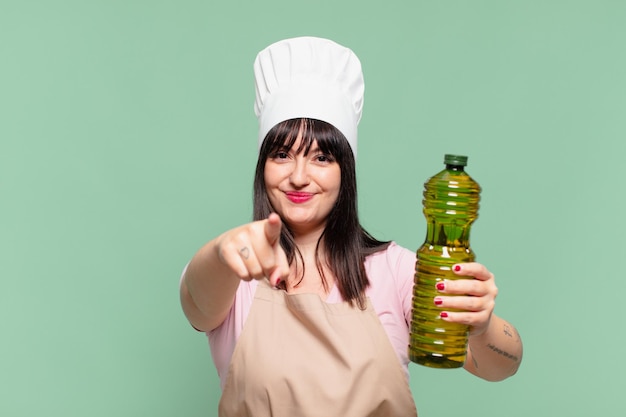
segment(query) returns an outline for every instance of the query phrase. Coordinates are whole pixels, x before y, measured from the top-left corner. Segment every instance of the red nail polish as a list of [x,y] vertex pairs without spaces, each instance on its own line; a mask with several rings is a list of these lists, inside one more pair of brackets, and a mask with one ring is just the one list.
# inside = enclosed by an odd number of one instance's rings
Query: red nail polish
[[448,317],[448,313],[446,312],[441,312],[440,315],[441,318],[446,318]]
[[434,300],[434,304],[437,305],[441,305],[443,301],[442,300],[441,298],[436,297]]
[[276,287],[278,288],[281,282],[281,281],[280,277],[279,279],[277,279],[275,286]]
[[445,286],[446,285],[442,282],[440,282],[436,284],[436,286],[437,290],[441,291],[444,290]]
[[454,267],[454,271],[458,272],[458,271],[462,270],[461,269],[460,265],[455,265]]

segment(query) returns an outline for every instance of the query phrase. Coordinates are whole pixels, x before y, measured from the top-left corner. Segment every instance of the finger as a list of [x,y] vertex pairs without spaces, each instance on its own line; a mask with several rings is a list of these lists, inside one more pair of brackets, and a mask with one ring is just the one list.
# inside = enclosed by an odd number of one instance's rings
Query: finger
[[275,213],[271,213],[268,217],[265,222],[265,227],[264,229],[266,238],[270,245],[275,245],[279,240],[282,226],[282,222],[279,215]]
[[452,269],[456,275],[463,276],[473,277],[480,280],[485,281],[494,278],[493,274],[483,265],[479,263],[473,262],[468,263],[455,264]]
[[256,273],[262,269],[258,266],[258,262],[254,263],[256,258],[250,248],[244,244],[240,244],[240,246],[236,246],[233,244],[227,244],[222,247],[220,253],[220,257],[225,265],[237,276],[244,281],[248,281],[252,279]]
[[470,279],[461,279],[445,280],[438,283],[436,287],[438,292],[441,294],[461,295],[484,296],[490,292],[491,285],[490,285],[484,281],[468,278]]
[[270,284],[274,286],[278,286],[281,281],[286,281],[289,275],[290,271],[290,267],[288,263],[286,255],[283,249],[279,246],[275,254],[276,264],[272,271],[270,272],[269,276]]
[[485,328],[488,324],[490,320],[490,314],[484,311],[478,312],[462,312],[442,311],[440,314],[441,319],[447,322],[456,323],[466,325],[471,327],[470,334],[477,330]]
[[438,296],[434,298],[434,303],[438,308],[469,312],[490,311],[496,306],[493,298],[487,297],[464,296]]
[[[262,272],[262,276],[268,278],[271,284],[275,286],[276,285],[276,281],[282,278],[283,274],[281,271],[277,273],[276,270],[282,271],[281,269],[282,265],[281,264],[286,257],[280,245],[272,246],[266,245],[259,246],[256,250],[255,255],[258,260]],[[283,253],[282,258],[281,253]]]
[[238,254],[245,268],[245,272],[239,275],[241,279],[245,280],[258,279],[265,277],[265,273],[257,254],[253,249],[246,245],[243,245],[238,250]]

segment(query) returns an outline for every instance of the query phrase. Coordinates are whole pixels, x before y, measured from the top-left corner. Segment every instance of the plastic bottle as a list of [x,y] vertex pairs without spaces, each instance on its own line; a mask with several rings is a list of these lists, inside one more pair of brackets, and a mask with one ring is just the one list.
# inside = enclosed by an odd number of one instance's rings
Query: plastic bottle
[[424,244],[418,249],[415,271],[415,283],[413,293],[411,330],[409,349],[409,357],[412,362],[435,368],[457,368],[464,365],[466,356],[469,326],[444,321],[440,316],[442,309],[434,304],[434,299],[438,294],[436,284],[441,281],[459,279],[452,270],[453,264],[474,261],[475,256],[470,247],[470,227],[478,215],[480,187],[463,169],[467,164],[467,156],[449,155],[444,156],[445,169],[429,179],[424,185],[423,211],[427,221],[427,234]]

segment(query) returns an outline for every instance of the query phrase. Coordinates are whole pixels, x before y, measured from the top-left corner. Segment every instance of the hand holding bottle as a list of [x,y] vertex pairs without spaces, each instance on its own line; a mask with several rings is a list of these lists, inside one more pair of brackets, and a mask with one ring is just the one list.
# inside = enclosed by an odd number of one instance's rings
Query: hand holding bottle
[[480,335],[488,328],[495,306],[495,302],[498,292],[494,276],[484,265],[474,262],[454,265],[452,269],[457,276],[465,277],[469,279],[448,280],[442,281],[436,284],[438,294],[433,301],[441,309],[440,317],[446,321],[470,326],[470,335]]

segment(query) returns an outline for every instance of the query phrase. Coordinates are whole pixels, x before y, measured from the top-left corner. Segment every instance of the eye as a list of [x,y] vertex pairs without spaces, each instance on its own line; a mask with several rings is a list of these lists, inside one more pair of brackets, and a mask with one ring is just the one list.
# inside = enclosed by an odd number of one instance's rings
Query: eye
[[273,159],[286,159],[290,156],[289,155],[286,151],[280,150],[271,155]]
[[329,163],[334,162],[334,159],[332,157],[332,156],[325,154],[318,154],[315,158],[316,161],[322,163]]

